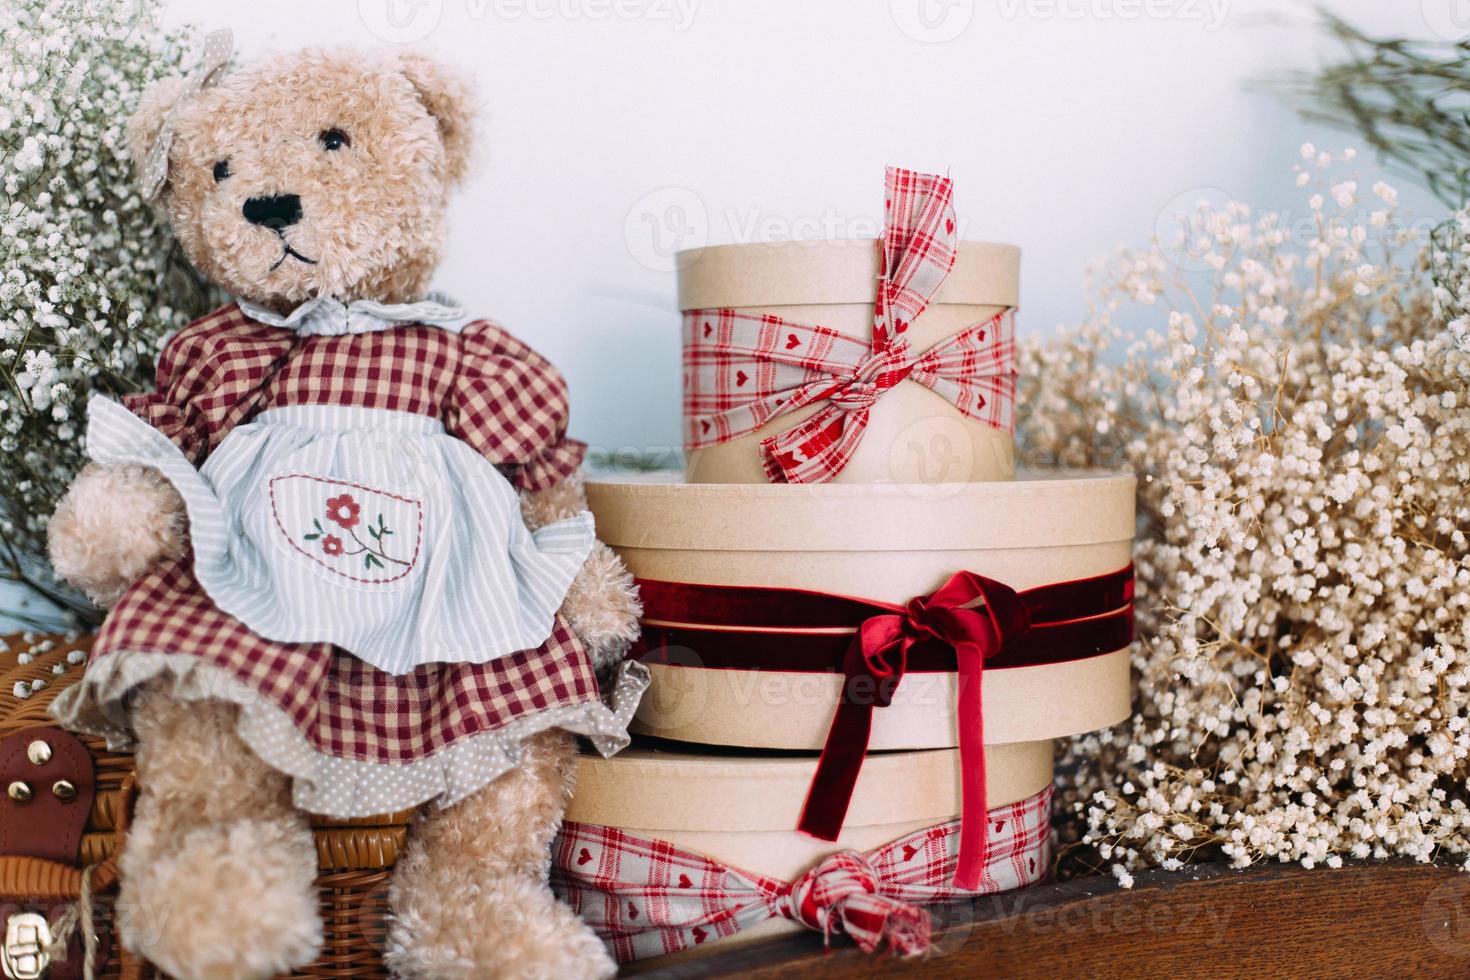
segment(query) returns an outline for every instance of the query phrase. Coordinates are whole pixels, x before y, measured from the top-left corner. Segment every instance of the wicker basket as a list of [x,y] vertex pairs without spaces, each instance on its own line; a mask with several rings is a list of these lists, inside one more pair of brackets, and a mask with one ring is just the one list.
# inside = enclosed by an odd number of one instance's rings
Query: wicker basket
[[[409,812],[373,818],[342,820],[313,817],[312,824],[317,844],[320,872],[318,881],[325,940],[320,958],[293,977],[385,977],[382,958],[386,932],[385,921],[389,873],[406,838]],[[47,711],[57,696],[82,676],[82,667],[68,665],[67,654],[88,648],[90,639],[69,643],[56,639],[54,647],[22,665],[20,658],[34,646],[16,635],[0,639],[0,739],[33,727],[54,725]],[[81,844],[80,865],[93,868],[97,915],[103,929],[110,920],[115,863],[110,860],[125,829],[132,793],[134,761],[130,754],[109,751],[100,739],[82,738],[95,763],[97,793]],[[108,979],[154,972],[125,960],[114,941],[99,976]],[[24,863],[0,857],[0,893],[11,893],[12,877],[25,874]],[[14,694],[18,681],[28,686],[39,679],[45,682],[42,688],[21,699]],[[63,892],[69,887],[64,881],[56,887]]]

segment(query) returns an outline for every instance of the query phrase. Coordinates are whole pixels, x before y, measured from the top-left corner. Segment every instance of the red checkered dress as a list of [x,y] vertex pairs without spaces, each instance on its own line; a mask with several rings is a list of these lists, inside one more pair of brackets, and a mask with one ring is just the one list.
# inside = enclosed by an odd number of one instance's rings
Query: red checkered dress
[[[125,398],[128,409],[168,435],[198,466],[232,429],[268,409],[307,404],[383,409],[432,416],[501,469],[523,491],[548,488],[576,471],[585,447],[564,437],[569,404],[564,383],[551,364],[489,321],[475,321],[459,332],[413,324],[369,333],[307,336],[254,322],[231,304],[189,325],[168,344],[158,366],[157,391]],[[339,648],[326,644],[288,644],[264,640],[217,607],[195,580],[190,557],[156,567],[131,587],[106,619],[92,651],[93,661],[139,653],[189,654],[230,674],[283,712],[315,751],[341,759],[396,766],[418,762],[471,736],[494,732],[537,713],[599,700],[599,687],[587,653],[559,616],[553,634],[538,648],[481,664],[426,664],[403,676],[376,670]]]

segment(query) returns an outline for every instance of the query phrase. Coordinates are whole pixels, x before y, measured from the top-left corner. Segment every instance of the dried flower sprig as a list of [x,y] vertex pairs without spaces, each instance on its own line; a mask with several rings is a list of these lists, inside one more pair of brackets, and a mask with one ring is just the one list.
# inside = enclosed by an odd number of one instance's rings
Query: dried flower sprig
[[[1470,357],[1447,327],[1414,242],[1394,223],[1394,189],[1379,183],[1364,195],[1336,158],[1307,146],[1298,170],[1312,220],[1298,223],[1236,203],[1198,211],[1188,245],[1210,270],[1203,285],[1179,268],[1166,244],[1117,255],[1102,266],[1098,299],[1089,323],[1057,340],[1024,345],[1022,448],[1031,459],[1130,467],[1140,476],[1140,534],[1136,549],[1141,608],[1135,716],[1128,724],[1071,743],[1062,764],[1060,807],[1071,818],[1074,857],[1118,872],[1222,855],[1239,866],[1266,859],[1333,865],[1348,857],[1470,855],[1470,472]],[[1131,343],[1117,321],[1138,306],[1164,310],[1166,324]],[[1439,260],[1463,273],[1467,255],[1461,249]]]
[[[124,135],[125,124],[144,87],[160,77],[177,73],[190,48],[188,32],[165,32],[157,26],[158,3],[148,0],[25,0],[0,5],[0,320],[0,576],[22,586],[22,597],[43,598],[79,623],[95,622],[96,610],[54,580],[45,561],[45,523],[67,484],[83,462],[80,416],[89,391],[124,392],[145,384],[164,336],[207,308],[213,298],[187,268],[164,223],[135,192]],[[5,613],[24,622],[55,623],[45,610],[9,600]]]
[[1343,57],[1313,73],[1294,75],[1283,85],[1307,118],[1352,131],[1393,168],[1430,189],[1450,207],[1459,207],[1470,195],[1470,38],[1456,42],[1371,37],[1328,9],[1317,8],[1321,29],[1341,44]]

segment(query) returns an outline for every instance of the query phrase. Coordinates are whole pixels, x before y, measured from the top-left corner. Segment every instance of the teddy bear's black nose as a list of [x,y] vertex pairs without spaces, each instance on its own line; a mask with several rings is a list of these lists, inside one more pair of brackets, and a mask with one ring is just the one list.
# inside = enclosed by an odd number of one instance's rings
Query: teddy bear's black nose
[[242,210],[244,217],[251,223],[275,230],[286,228],[300,220],[302,215],[299,196],[294,194],[254,197],[245,200]]

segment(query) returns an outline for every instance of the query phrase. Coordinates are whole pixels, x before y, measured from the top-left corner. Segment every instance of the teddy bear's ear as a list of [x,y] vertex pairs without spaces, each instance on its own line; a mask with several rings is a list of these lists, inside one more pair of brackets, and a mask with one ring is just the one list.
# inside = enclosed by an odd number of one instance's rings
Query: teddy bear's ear
[[408,51],[397,54],[401,71],[414,87],[422,103],[437,123],[446,153],[448,181],[458,184],[468,173],[472,145],[475,115],[472,83],[463,74],[419,52]]
[[143,164],[163,125],[185,88],[187,80],[182,77],[172,77],[157,81],[146,88],[127,126],[127,147],[136,173],[141,173]]

